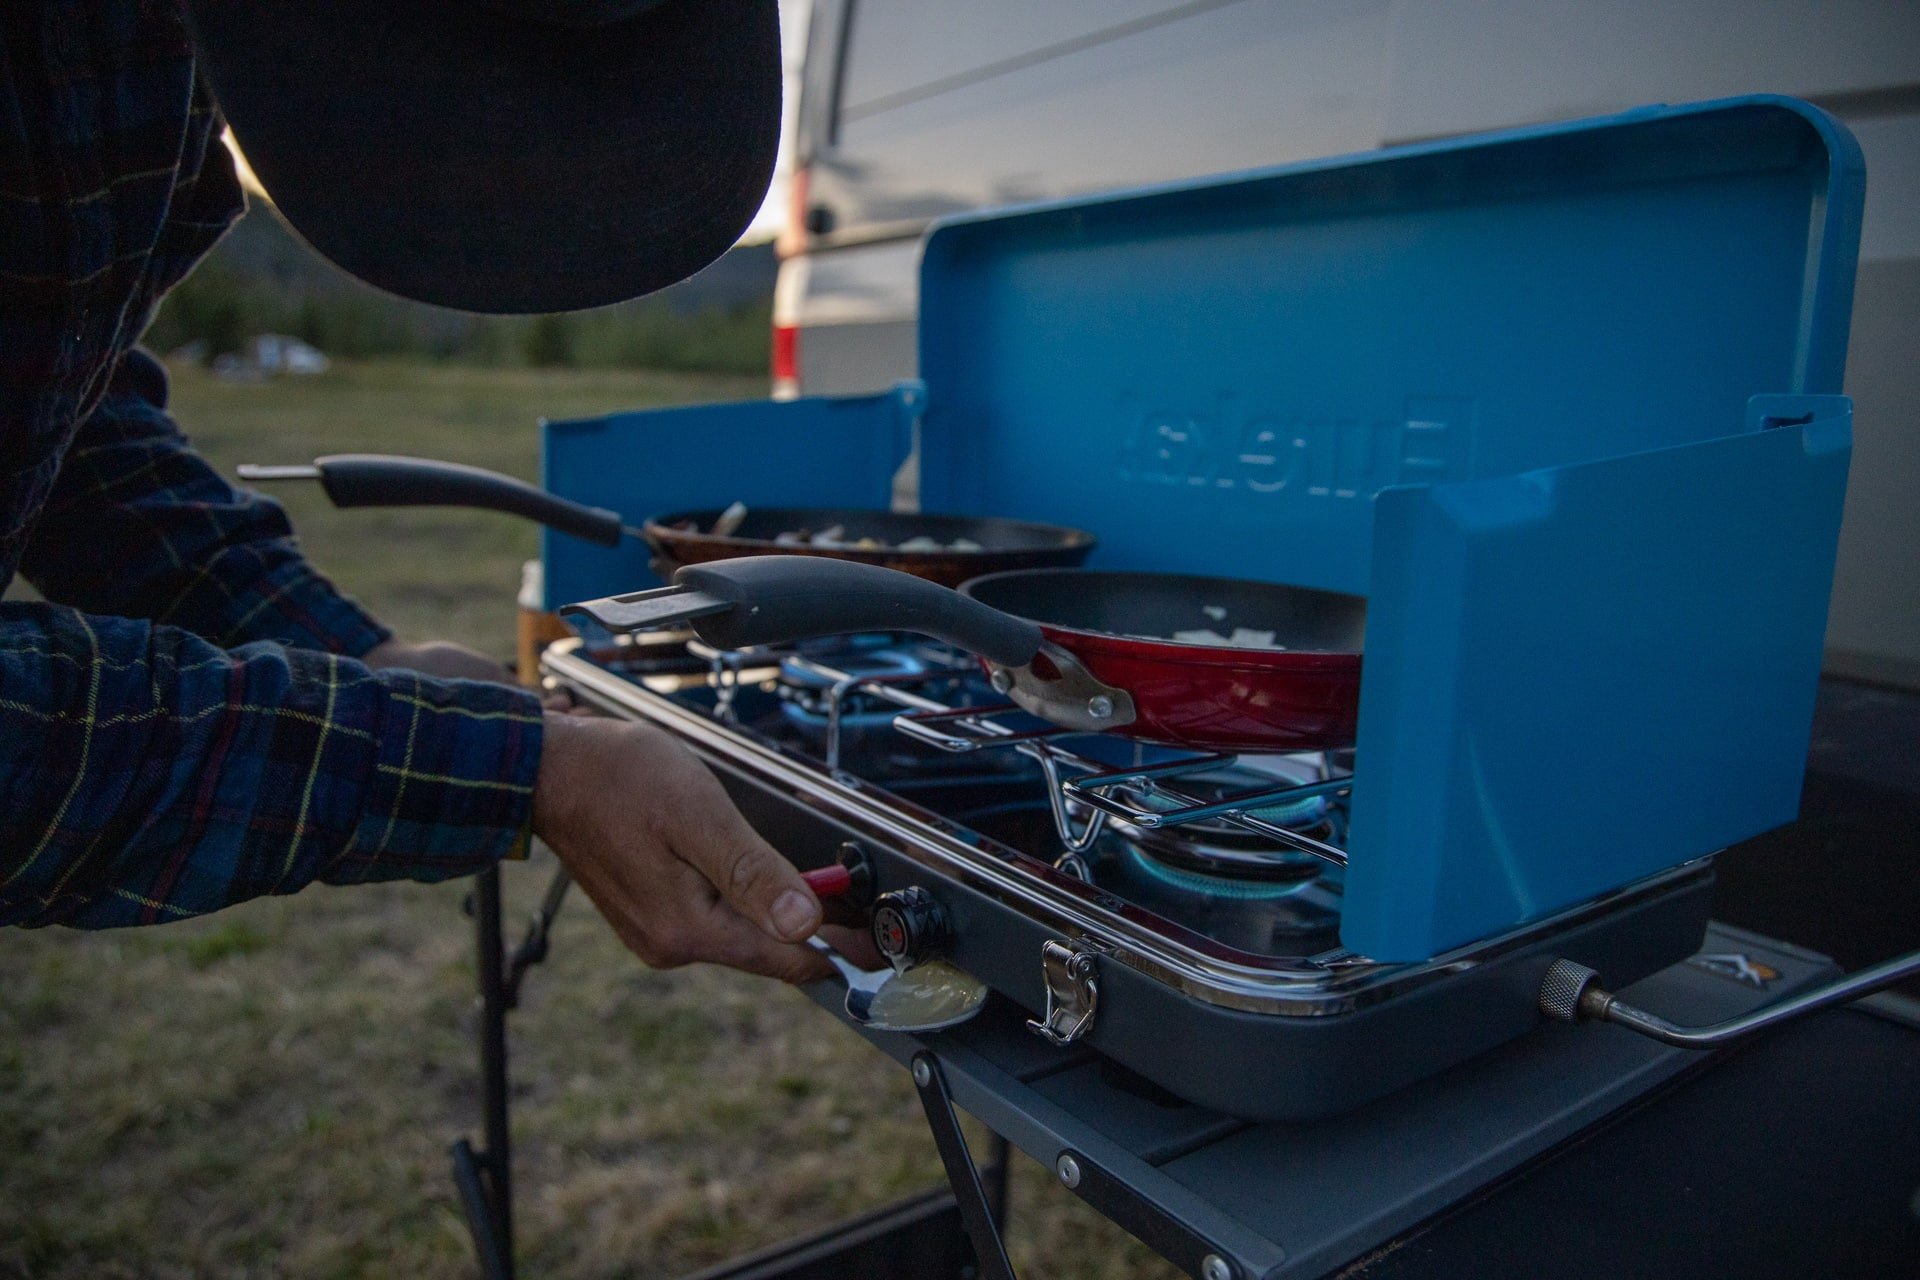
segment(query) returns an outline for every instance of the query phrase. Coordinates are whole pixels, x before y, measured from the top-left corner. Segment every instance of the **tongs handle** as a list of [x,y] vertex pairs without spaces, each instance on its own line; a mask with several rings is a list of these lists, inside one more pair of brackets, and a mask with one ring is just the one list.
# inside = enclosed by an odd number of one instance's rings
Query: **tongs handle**
[[463,464],[393,455],[350,454],[324,456],[304,466],[268,466],[241,464],[237,475],[247,481],[317,480],[332,503],[340,508],[367,507],[457,506],[491,510],[526,517],[548,527],[604,546],[617,546],[625,531],[620,513],[564,499],[513,477]]
[[562,615],[583,615],[614,631],[630,631],[688,622],[703,641],[721,648],[738,649],[823,636],[875,631],[904,631],[935,637],[1007,667],[1024,667],[1044,643],[1042,632],[1033,622],[996,610],[948,588],[894,569],[822,557],[774,555],[738,558],[684,567],[675,573],[672,587],[564,606]]

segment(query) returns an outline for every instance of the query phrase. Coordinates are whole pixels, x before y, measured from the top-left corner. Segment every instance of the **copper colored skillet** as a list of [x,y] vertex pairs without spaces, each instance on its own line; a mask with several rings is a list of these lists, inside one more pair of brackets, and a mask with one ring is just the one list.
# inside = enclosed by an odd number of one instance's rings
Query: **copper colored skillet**
[[[999,689],[1028,712],[1065,727],[1211,751],[1299,752],[1352,745],[1357,717],[1365,602],[1361,597],[1276,584],[1180,575],[1053,569],[1006,572],[974,579],[958,593],[884,568],[818,559],[759,557],[686,567],[674,575],[674,586],[567,606],[561,613],[585,616],[616,632],[686,624],[711,645],[733,649],[859,631],[907,631],[933,636],[981,656]],[[1171,640],[1176,632],[1212,631],[1229,636],[1237,627],[1273,633],[1273,647],[1254,648]]]
[[[977,576],[1010,570],[1082,564],[1094,545],[1094,538],[1083,531],[1022,521],[849,509],[752,509],[730,534],[713,533],[720,510],[678,512],[652,517],[636,530],[617,512],[570,501],[508,476],[455,463],[386,455],[333,455],[299,466],[241,465],[237,474],[246,481],[316,480],[336,507],[460,506],[515,514],[599,545],[614,546],[629,536],[644,539],[654,551],[654,566],[664,579],[683,566],[745,556],[784,555],[823,557],[888,567],[952,587]],[[838,526],[840,545],[871,538],[881,547],[790,545],[775,541],[783,533],[828,531]],[[939,548],[905,549],[899,544],[930,537]],[[977,543],[978,549],[952,548],[952,542]]]

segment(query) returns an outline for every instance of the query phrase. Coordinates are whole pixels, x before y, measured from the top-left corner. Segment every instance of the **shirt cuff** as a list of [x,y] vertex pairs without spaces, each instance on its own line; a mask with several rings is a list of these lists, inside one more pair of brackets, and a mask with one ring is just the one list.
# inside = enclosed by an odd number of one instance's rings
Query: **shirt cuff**
[[543,742],[543,713],[537,697],[521,688],[467,680],[441,680],[398,669],[375,673],[387,696],[360,821],[350,845],[322,878],[337,883],[404,878],[428,882],[473,873],[522,849],[531,827],[533,793]]

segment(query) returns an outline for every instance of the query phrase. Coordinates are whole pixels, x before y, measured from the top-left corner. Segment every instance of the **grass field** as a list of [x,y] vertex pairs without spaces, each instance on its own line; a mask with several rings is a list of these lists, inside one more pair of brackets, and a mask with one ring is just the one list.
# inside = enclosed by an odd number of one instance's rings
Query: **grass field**
[[[253,1276],[446,1277],[474,1275],[472,1255],[447,1173],[445,1146],[478,1121],[470,933],[455,885],[316,889],[165,927],[89,935],[60,930],[0,932],[0,1275],[41,1278]],[[786,988],[718,970],[649,971],[626,954],[577,897],[559,920],[552,958],[531,975],[513,1023],[520,1259],[526,1277],[670,1277],[937,1182],[939,1166],[903,1073]],[[216,463],[305,460],[318,453],[380,450],[442,456],[532,477],[537,417],[763,393],[763,380],[347,365],[317,378],[235,387],[183,370],[175,381],[176,413]],[[518,566],[535,548],[532,529],[500,517],[456,512],[333,512],[316,492],[281,490],[313,559],[405,636],[458,638],[504,656],[510,649]],[[1175,1274],[1024,1162],[1017,1172],[1012,1249],[1023,1276],[1158,1277]],[[524,919],[550,868],[542,863],[508,870],[510,920]]]

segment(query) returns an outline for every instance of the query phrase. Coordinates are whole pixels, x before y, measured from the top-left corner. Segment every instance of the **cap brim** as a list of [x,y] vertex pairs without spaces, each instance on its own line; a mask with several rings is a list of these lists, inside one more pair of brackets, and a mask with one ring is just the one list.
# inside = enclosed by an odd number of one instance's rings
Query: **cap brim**
[[630,299],[686,278],[730,248],[757,212],[770,179],[779,131],[781,72],[775,0],[677,0],[617,22],[584,31],[506,17],[467,0],[196,0],[189,6],[201,66],[254,171],[284,217],[317,250],[359,278],[407,298],[478,312],[529,313],[574,310]]

